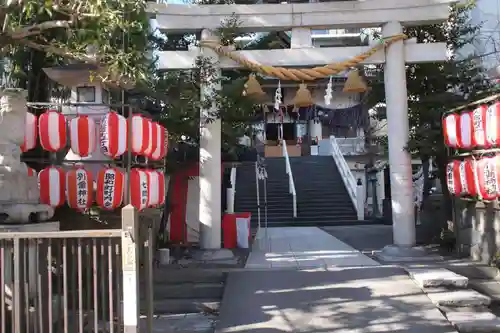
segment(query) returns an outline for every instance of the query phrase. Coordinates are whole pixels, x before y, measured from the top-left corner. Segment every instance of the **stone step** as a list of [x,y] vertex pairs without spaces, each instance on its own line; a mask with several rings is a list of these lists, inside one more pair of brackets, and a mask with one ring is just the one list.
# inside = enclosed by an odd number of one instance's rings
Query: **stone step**
[[[214,329],[216,318],[214,315],[208,315],[201,313],[193,313],[191,314],[182,314],[160,315],[155,316],[152,322],[153,326],[153,332],[164,332],[187,333],[212,333]],[[147,332],[147,318],[141,318],[140,323],[141,332]]]
[[[197,313],[201,312],[209,314],[214,314],[218,312],[220,307],[220,299],[215,299],[210,298],[206,299],[172,299],[154,300],[154,313],[159,314],[176,314],[193,313]],[[145,303],[141,301],[143,310],[145,307]]]
[[498,281],[494,280],[475,279],[469,281],[469,287],[470,287],[479,292],[489,296],[491,298],[492,302],[499,303],[500,301],[500,284]]
[[425,288],[424,291],[434,304],[438,306],[453,307],[474,307],[489,306],[491,302],[490,297],[484,295],[474,290],[464,290],[460,289],[456,290],[452,290],[445,288]]
[[406,269],[411,278],[422,288],[449,286],[460,288],[466,288],[468,284],[468,278],[461,275],[455,273],[449,270],[444,268],[439,268],[427,267],[425,268],[408,268]]
[[212,269],[208,270],[203,268],[182,268],[160,267],[155,269],[153,276],[154,284],[171,284],[194,283],[220,283],[224,282],[227,276],[227,269],[222,268],[218,269]]
[[455,311],[453,312],[444,312],[447,318],[457,329],[461,333],[495,333],[500,332],[500,318],[496,316],[492,313],[487,311],[482,312],[468,311]]
[[217,299],[221,299],[223,294],[224,288],[223,282],[209,283],[202,282],[198,283],[184,283],[168,284],[158,283],[154,285],[154,299],[158,300],[165,299],[207,299],[212,298]]

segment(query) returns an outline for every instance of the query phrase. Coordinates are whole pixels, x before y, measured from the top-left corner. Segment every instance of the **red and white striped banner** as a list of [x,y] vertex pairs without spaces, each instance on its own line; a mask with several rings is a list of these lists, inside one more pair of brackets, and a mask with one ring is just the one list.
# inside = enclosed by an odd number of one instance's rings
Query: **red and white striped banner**
[[82,157],[86,157],[91,155],[95,151],[96,147],[96,125],[94,120],[85,115],[74,118],[70,120],[70,143],[72,151],[76,154]]

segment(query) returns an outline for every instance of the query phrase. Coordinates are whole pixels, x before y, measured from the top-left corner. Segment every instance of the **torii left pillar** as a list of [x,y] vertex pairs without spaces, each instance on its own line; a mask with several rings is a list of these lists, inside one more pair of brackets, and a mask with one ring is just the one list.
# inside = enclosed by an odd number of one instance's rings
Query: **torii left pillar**
[[[199,210],[200,233],[200,245],[202,249],[221,249],[221,243],[221,147],[221,121],[220,116],[212,117],[212,115],[218,111],[214,103],[210,109],[204,109],[200,110],[200,161],[199,168],[200,195]],[[215,68],[211,74],[213,79],[209,78],[202,78],[201,93],[201,97],[202,101],[212,96],[214,91],[221,89],[220,80],[221,73],[219,68]],[[201,47],[201,57],[210,58],[211,62],[216,66],[219,59],[218,54],[209,48]],[[201,41],[212,40],[216,40],[217,37],[212,34],[209,30],[202,30]]]

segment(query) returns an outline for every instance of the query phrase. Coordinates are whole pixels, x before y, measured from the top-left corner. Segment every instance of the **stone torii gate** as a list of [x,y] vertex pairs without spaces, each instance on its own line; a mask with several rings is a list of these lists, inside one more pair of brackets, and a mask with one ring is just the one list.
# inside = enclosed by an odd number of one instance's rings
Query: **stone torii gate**
[[[448,18],[450,0],[415,0],[411,1],[389,0],[367,0],[296,4],[212,5],[151,4],[148,11],[155,14],[159,28],[163,33],[196,32],[202,31],[202,42],[217,39],[211,32],[216,30],[224,20],[234,14],[238,16],[241,30],[247,32],[292,30],[291,49],[239,51],[235,52],[247,59],[264,65],[288,67],[305,67],[320,66],[349,59],[365,51],[370,47],[354,47],[312,48],[311,29],[360,28],[382,27],[382,35],[386,37],[402,34],[403,26],[410,26],[441,23]],[[387,122],[389,137],[389,159],[391,174],[392,209],[394,240],[395,246],[388,252],[395,254],[394,248],[405,255],[415,246],[415,230],[412,185],[411,157],[404,149],[409,137],[409,130],[405,63],[417,63],[443,61],[447,59],[446,43],[417,44],[415,40],[400,40],[374,54],[361,64],[385,64],[384,80],[386,95]],[[200,223],[200,243],[203,248],[216,249],[220,247],[221,221],[221,162],[221,121],[217,120],[204,127],[201,134],[200,151],[200,187],[199,219]],[[159,52],[159,67],[165,70],[189,69],[195,67],[195,61],[198,56],[210,57],[222,69],[237,68],[241,65],[225,57],[221,57],[211,49],[204,46],[186,51],[169,51]],[[219,87],[202,87],[202,94]]]

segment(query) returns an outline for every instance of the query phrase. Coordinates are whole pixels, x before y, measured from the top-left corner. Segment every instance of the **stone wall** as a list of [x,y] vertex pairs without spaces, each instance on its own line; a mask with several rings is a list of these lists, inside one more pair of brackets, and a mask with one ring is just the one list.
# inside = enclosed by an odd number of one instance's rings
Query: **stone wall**
[[489,263],[495,254],[500,251],[500,208],[497,201],[490,203],[473,202],[457,199],[454,202],[454,223],[453,227],[457,238],[457,249],[461,255],[467,256],[485,263]]

